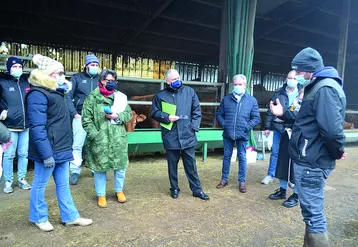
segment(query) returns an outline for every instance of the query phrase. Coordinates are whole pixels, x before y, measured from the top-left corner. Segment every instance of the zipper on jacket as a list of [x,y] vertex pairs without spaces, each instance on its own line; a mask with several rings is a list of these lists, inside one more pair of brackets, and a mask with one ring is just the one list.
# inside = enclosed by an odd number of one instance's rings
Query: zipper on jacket
[[20,85],[19,86],[19,81],[20,79],[17,80],[17,84],[19,91],[20,97],[22,105],[23,119],[23,128],[26,129],[26,125],[25,114],[24,104],[23,97]]
[[234,137],[236,140],[236,129],[237,115],[239,106],[241,106],[241,102],[240,105],[237,101],[236,113],[235,114],[234,129]]

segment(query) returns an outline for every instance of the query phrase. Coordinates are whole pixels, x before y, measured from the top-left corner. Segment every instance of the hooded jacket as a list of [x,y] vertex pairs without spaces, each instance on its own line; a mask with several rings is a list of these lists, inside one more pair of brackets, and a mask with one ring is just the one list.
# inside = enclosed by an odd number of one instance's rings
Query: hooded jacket
[[27,129],[28,125],[25,112],[25,98],[26,94],[29,89],[29,83],[27,77],[23,75],[18,79],[17,79],[7,73],[3,78],[0,79],[0,96],[1,100],[0,107],[0,111],[5,110],[7,111],[7,117],[3,120],[3,124],[7,127],[11,129]]
[[[61,163],[68,162],[73,160],[72,149],[72,133],[69,113],[66,103],[64,90],[60,89],[55,79],[49,77],[38,70],[32,70],[29,80],[31,88],[26,97],[26,105],[30,132],[29,137],[29,159],[42,163],[46,159],[52,157],[54,158],[56,163]],[[70,91],[71,89],[71,83],[67,81],[66,82]]]
[[71,117],[73,117],[77,114],[81,115],[82,114],[82,110],[83,104],[85,100],[92,91],[98,87],[99,75],[91,76],[86,72],[86,67],[84,71],[80,73],[74,74],[70,80],[72,84],[73,90],[69,92],[67,96],[68,100],[68,106]]
[[343,127],[344,123],[346,103],[346,97],[342,89],[343,83],[336,69],[332,67],[324,67],[313,74],[313,78],[310,84],[305,87],[304,97],[301,107],[294,125],[292,135],[289,146],[289,152],[292,159],[297,163],[306,166],[333,169],[336,165],[336,159],[340,159],[344,153],[345,136]]

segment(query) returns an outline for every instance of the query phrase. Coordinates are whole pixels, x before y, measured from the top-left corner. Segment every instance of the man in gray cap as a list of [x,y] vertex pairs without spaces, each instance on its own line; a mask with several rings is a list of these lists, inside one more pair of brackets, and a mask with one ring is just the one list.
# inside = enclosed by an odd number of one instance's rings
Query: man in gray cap
[[[311,48],[305,48],[296,55],[292,61],[292,69],[297,71],[296,79],[306,86],[303,101],[293,129],[292,135],[289,146],[290,155],[294,165],[294,169],[295,185],[299,194],[301,210],[306,224],[306,230],[304,240],[304,247],[325,247],[329,246],[327,230],[327,224],[324,212],[324,186],[328,177],[336,166],[336,160],[345,156],[344,151],[345,137],[343,128],[345,115],[346,101],[346,97],[342,88],[343,82],[335,68],[331,67],[324,67],[321,55],[315,50]],[[278,100],[275,106],[272,101],[270,105],[272,111],[281,115],[285,114],[285,108],[284,110]]]

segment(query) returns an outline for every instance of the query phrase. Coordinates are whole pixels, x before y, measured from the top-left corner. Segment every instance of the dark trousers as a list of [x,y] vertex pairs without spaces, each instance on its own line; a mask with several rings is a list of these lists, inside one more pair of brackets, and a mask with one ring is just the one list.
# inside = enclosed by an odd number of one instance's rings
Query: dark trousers
[[182,154],[182,158],[186,175],[189,182],[190,188],[193,193],[196,194],[202,191],[201,184],[197,173],[195,155],[195,147],[182,150],[167,150],[168,170],[169,178],[171,187],[170,190],[179,190],[178,181],[178,164],[180,157],[180,153]]

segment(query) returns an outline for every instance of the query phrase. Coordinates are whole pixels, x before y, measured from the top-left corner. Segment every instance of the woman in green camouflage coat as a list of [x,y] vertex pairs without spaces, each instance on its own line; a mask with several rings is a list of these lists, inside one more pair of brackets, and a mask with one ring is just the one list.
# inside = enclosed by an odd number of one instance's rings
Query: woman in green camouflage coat
[[127,135],[124,124],[132,119],[132,113],[131,109],[127,103],[127,96],[116,90],[117,84],[117,77],[116,72],[109,70],[103,70],[100,76],[99,87],[89,94],[84,103],[82,113],[82,119],[83,127],[87,134],[85,152],[86,150],[86,166],[94,172],[94,180],[96,191],[98,198],[98,205],[102,208],[107,207],[106,196],[106,172],[110,171],[114,171],[114,186],[118,201],[122,203],[126,202],[126,198],[123,192],[123,187],[126,170],[128,163],[128,144]]

